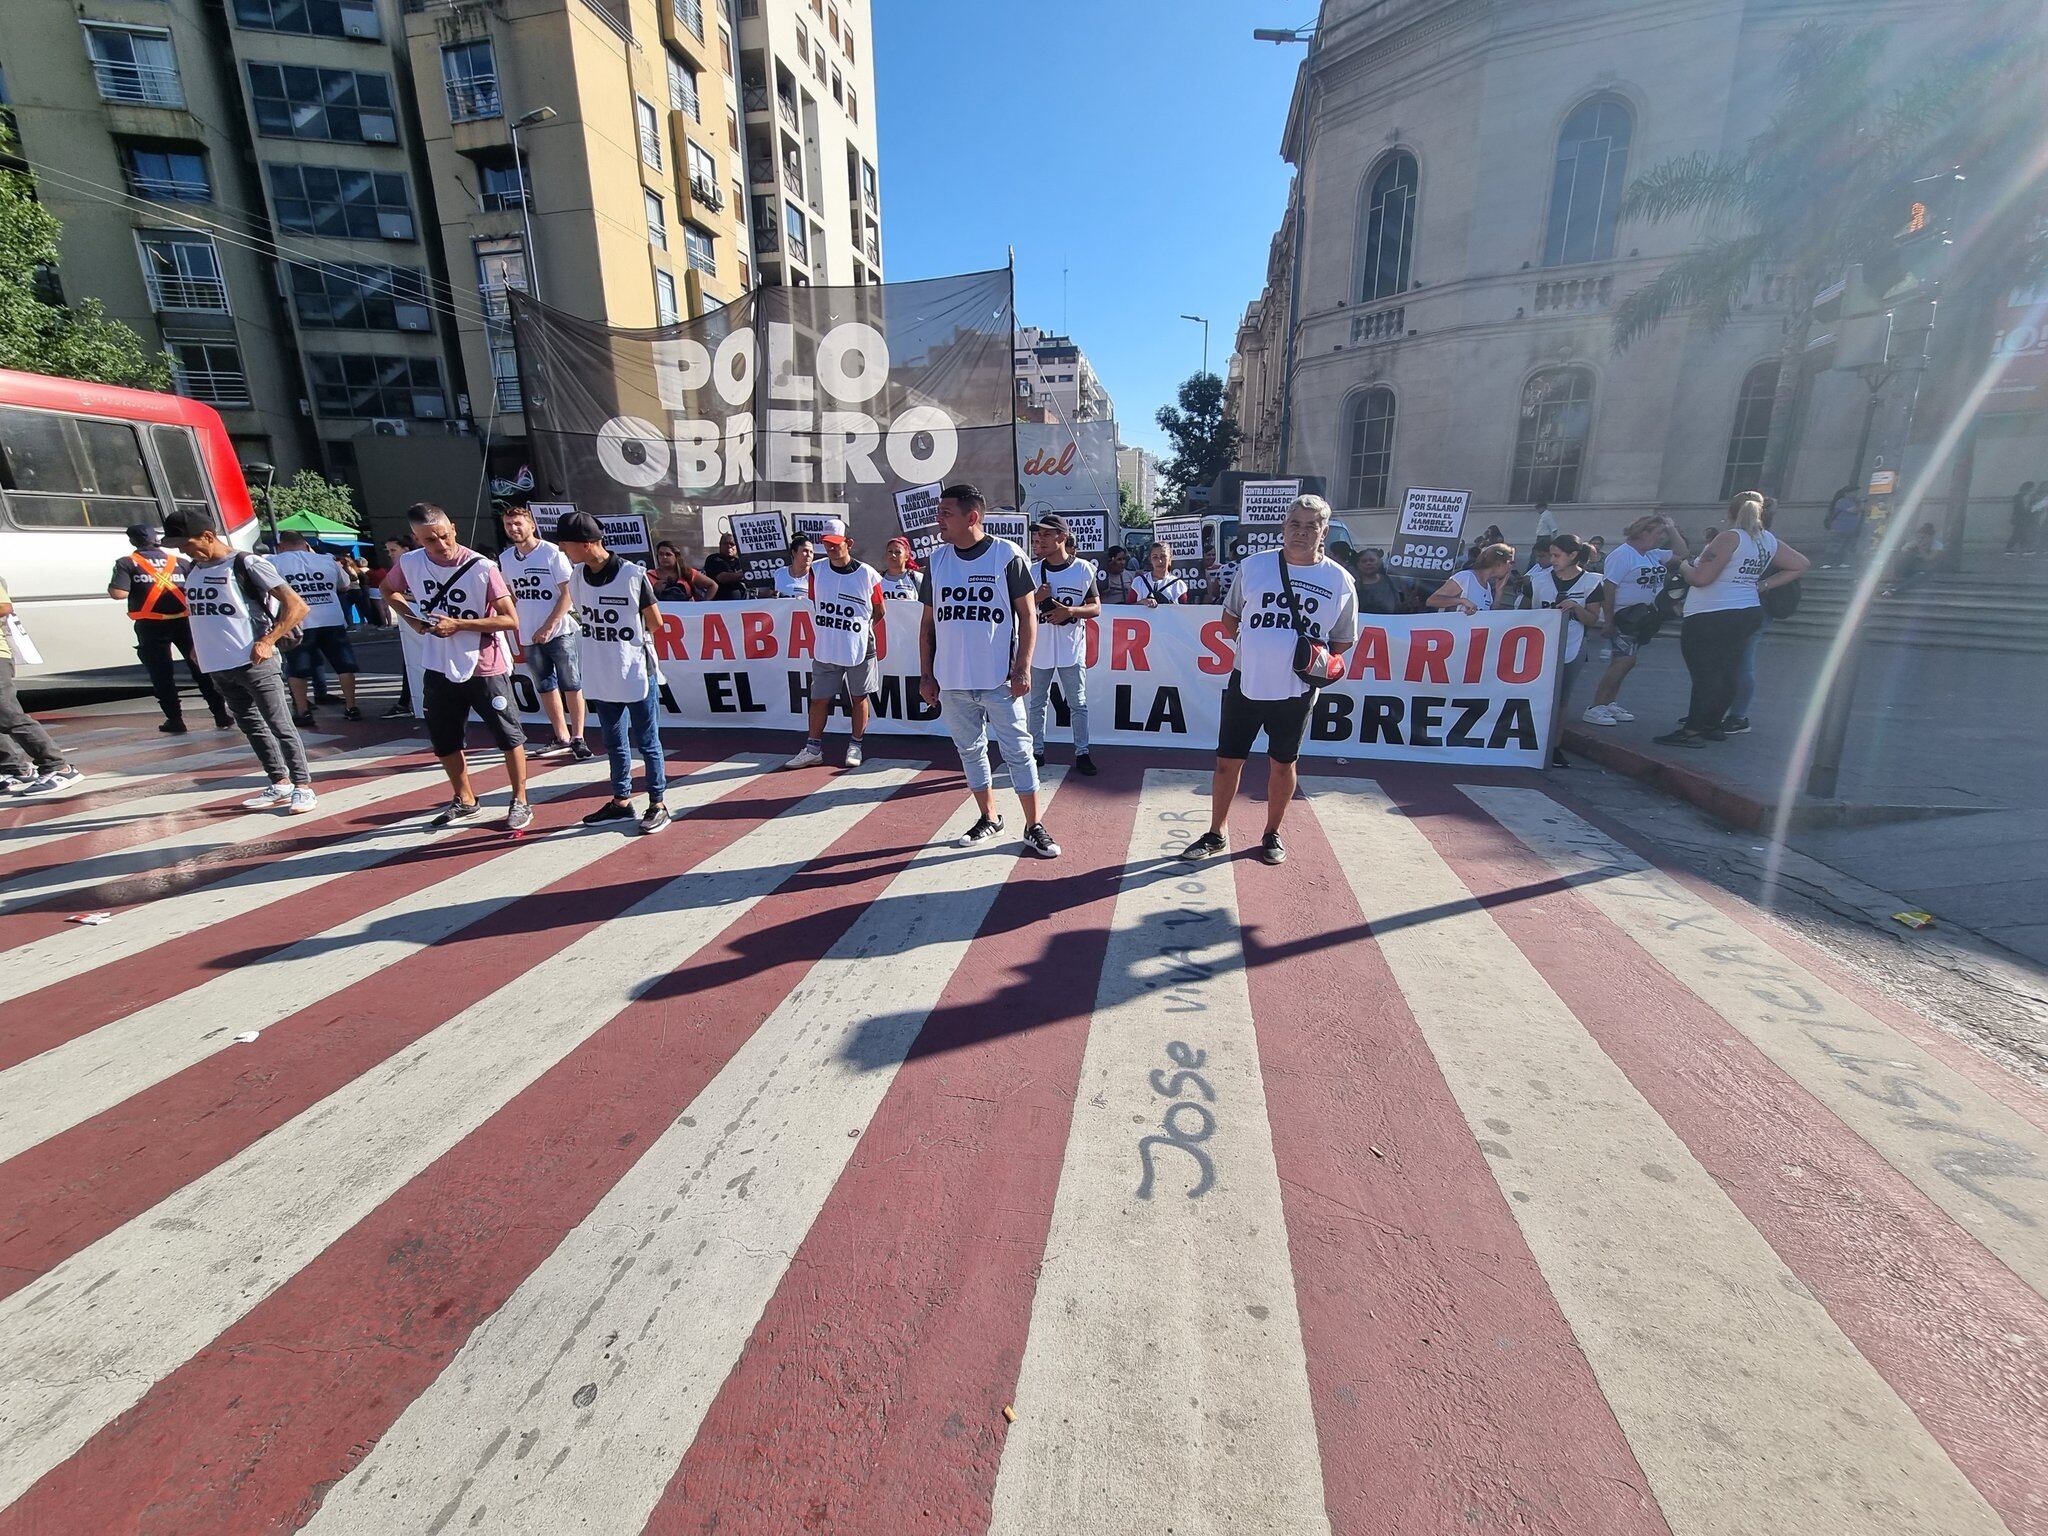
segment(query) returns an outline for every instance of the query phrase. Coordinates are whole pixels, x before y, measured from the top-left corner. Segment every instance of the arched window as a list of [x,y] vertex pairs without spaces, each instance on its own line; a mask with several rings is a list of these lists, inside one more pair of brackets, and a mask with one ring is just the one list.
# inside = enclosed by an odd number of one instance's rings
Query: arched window
[[1615,227],[1632,133],[1632,115],[1622,103],[1610,98],[1596,98],[1580,106],[1566,121],[1558,141],[1544,257],[1545,266],[1607,259],[1613,255]]
[[1408,286],[1418,174],[1416,158],[1405,152],[1397,152],[1386,158],[1368,183],[1359,213],[1357,301],[1366,302],[1403,293]]
[[1380,507],[1386,505],[1391,472],[1391,455],[1396,407],[1394,392],[1385,387],[1373,387],[1354,397],[1348,404],[1344,432],[1347,496],[1346,509]]
[[1780,370],[1779,362],[1775,359],[1756,364],[1745,377],[1739,393],[1728,445],[1720,496],[1724,501],[1740,491],[1758,489],[1766,452]]
[[1581,366],[1549,369],[1534,375],[1524,387],[1509,501],[1567,503],[1578,500],[1580,472],[1590,431],[1593,391],[1592,371]]

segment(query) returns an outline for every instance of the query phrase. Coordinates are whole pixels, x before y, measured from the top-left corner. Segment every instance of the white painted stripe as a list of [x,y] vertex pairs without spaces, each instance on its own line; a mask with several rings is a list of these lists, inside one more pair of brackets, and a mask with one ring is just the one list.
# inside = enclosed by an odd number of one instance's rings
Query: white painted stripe
[[[202,768],[253,761],[253,751],[238,730],[230,729],[215,733],[222,747],[186,756],[167,756],[164,750],[171,740],[130,730],[119,733],[129,740],[76,751],[70,750],[72,738],[65,736],[58,743],[71,763],[90,774],[95,787],[132,785],[152,778],[188,774]],[[310,753],[342,737],[300,730],[301,740]]]
[[1187,865],[1176,855],[1208,823],[1208,774],[1147,772],[1089,1034],[1008,1437],[996,1484],[991,1536],[1063,1536],[1074,1531],[1328,1532],[1321,1469],[1280,1191],[1246,978],[1232,860]]
[[[963,853],[939,841],[919,853],[575,1230],[479,1329],[352,1475],[329,1492],[309,1531],[384,1536],[396,1493],[407,1509],[432,1510],[442,1529],[549,1535],[574,1529],[637,1531],[655,1506],[912,1045],[1018,861],[1014,841]],[[1056,792],[1060,770],[1047,770],[1041,795]],[[970,807],[947,828],[947,838],[969,825]]]
[[[214,925],[293,900],[322,885],[421,846],[422,824],[433,812],[424,810],[418,818],[307,849],[222,880],[125,910],[112,922],[94,926],[72,925],[0,953],[0,1004]],[[571,762],[539,764],[529,778],[529,796],[537,806],[605,778],[602,759],[593,766]],[[536,833],[556,832],[543,817]]]
[[2041,1295],[2048,1296],[2048,1134],[1913,1041],[1611,838],[1538,792],[1468,786],[1464,792],[1573,885],[1601,912]]
[[112,881],[148,873],[168,873],[183,864],[242,844],[289,836],[333,818],[424,787],[443,775],[438,762],[414,760],[408,765],[358,783],[322,792],[316,777],[317,808],[303,815],[289,816],[278,810],[245,811],[231,796],[219,816],[157,839],[56,864],[30,873],[7,877],[0,889],[0,914],[16,912]]
[[[644,990],[709,943],[914,775],[916,770],[882,768],[843,778],[748,833],[475,1004],[358,1079],[0,1303],[0,1508],[12,1501],[178,1366],[283,1285],[307,1263],[596,1032]],[[699,807],[728,786],[681,781],[670,794],[671,807]]]
[[[401,960],[489,918],[503,908],[619,850],[617,829],[576,829],[504,844],[506,851],[480,865],[298,942],[261,962],[236,968],[187,992],[164,999],[0,1072],[0,1161],[4,1161],[227,1048],[237,1033],[263,1029],[361,981],[380,975]],[[716,765],[672,782],[696,796],[713,787],[724,792],[774,766],[765,756]],[[604,764],[571,764],[574,777],[533,792],[537,801],[605,780]],[[417,847],[423,834],[415,822],[405,829],[406,844]]]
[[1772,1530],[1814,1536],[1991,1536],[2006,1529],[1918,1421],[1611,1060],[1415,827],[1370,780],[1310,778],[1303,784],[1379,946],[1545,1277],[1650,1483],[1674,1536],[1749,1536]]

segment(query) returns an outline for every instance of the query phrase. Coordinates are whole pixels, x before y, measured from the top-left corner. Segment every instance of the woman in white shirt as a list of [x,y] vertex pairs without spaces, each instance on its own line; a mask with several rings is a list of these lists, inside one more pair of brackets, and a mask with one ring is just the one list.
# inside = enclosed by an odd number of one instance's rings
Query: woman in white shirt
[[1130,601],[1150,607],[1188,602],[1191,589],[1187,580],[1173,572],[1170,549],[1163,543],[1154,541],[1148,552],[1147,568],[1132,579]]
[[1516,554],[1512,546],[1502,543],[1482,546],[1476,554],[1471,568],[1455,572],[1428,598],[1428,607],[1438,610],[1455,610],[1464,614],[1488,611],[1500,605],[1503,585],[1513,572]]
[[809,594],[813,551],[809,535],[800,533],[793,538],[785,567],[775,573],[774,597],[788,599],[806,599]]

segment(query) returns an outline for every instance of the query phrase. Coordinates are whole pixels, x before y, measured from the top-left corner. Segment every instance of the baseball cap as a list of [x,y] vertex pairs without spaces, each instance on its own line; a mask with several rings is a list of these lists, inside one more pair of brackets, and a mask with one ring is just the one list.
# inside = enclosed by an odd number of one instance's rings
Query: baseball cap
[[164,517],[161,532],[163,538],[172,543],[191,538],[201,533],[211,531],[212,525],[206,514],[189,511],[181,508],[172,511]]
[[153,524],[140,523],[127,526],[124,534],[132,546],[138,549],[145,549],[157,544],[161,536],[159,531]]
[[1071,530],[1065,519],[1056,513],[1048,512],[1039,516],[1031,525],[1033,530],[1045,530],[1054,532],[1063,538],[1071,536]]
[[601,543],[603,539],[602,529],[594,515],[581,511],[572,511],[561,516],[554,527],[554,539],[557,543],[565,541],[589,543]]
[[818,539],[829,545],[835,544],[844,545],[847,539],[845,522],[841,518],[833,517],[825,520],[817,531]]

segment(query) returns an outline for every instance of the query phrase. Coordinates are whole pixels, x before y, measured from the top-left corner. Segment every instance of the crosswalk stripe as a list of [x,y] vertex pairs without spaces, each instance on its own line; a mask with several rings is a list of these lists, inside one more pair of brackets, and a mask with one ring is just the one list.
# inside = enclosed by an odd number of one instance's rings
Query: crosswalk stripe
[[[393,1489],[434,1508],[450,1524],[490,1519],[493,1530],[556,1533],[600,1510],[605,1528],[632,1531],[646,1518],[916,1037],[1017,863],[1010,846],[958,852],[939,844],[921,850],[671,1126],[402,1415],[355,1474],[330,1491],[308,1531],[383,1533]],[[946,834],[964,831],[972,810],[954,815]],[[601,1295],[589,1295],[588,1277],[607,1273]],[[1055,769],[1040,792],[1049,801],[1058,787]],[[516,1432],[519,1454],[495,1454]]]
[[1821,976],[1774,950],[1708,903],[1545,795],[1519,790],[1467,785],[1464,792],[1613,921],[1641,947],[2043,1296],[2048,1298],[2048,1134],[1921,1046],[1852,1001]]
[[1304,787],[1411,1009],[1483,1149],[1677,1536],[1745,1536],[1793,1527],[1806,1536],[1992,1536],[2006,1529],[1919,1423],[1566,1008],[1425,839],[1371,781],[1313,778]]
[[1187,866],[1175,856],[1208,822],[1208,776],[1181,771],[1146,772],[1093,1019],[1016,1396],[1016,1419],[1000,1462],[990,1529],[994,1536],[1030,1536],[1086,1529],[1327,1532],[1329,1527],[1259,1056],[1243,969],[1240,921],[1230,860]]
[[[319,1252],[605,1024],[653,979],[667,973],[798,871],[814,850],[914,777],[914,770],[883,768],[829,788],[747,834],[455,1017],[404,1051],[0,1304],[0,1380],[12,1384],[0,1404],[0,1431],[13,1441],[0,1471],[0,1504],[13,1500],[196,1350],[276,1290]],[[676,799],[687,806],[695,799],[685,783]]]

